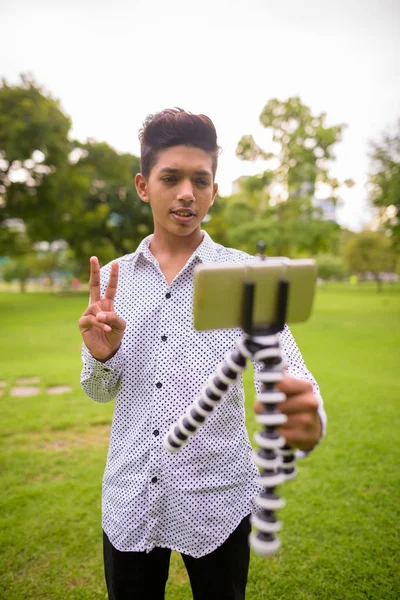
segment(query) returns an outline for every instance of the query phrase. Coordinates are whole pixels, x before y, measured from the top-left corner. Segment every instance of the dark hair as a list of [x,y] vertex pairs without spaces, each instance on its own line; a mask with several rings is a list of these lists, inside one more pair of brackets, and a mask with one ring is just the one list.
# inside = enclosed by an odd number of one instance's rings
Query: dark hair
[[141,173],[147,179],[157,159],[157,151],[179,145],[186,145],[200,148],[212,155],[212,161],[213,175],[215,176],[220,148],[217,144],[217,136],[214,124],[209,117],[201,114],[196,115],[179,108],[166,109],[158,113],[150,115],[146,118],[139,133],[139,138],[141,146]]

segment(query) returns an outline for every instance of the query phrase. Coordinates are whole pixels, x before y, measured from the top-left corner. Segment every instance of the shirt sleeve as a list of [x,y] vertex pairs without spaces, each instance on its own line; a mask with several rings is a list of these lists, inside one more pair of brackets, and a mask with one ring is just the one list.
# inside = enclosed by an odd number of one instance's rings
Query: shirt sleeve
[[[314,393],[319,403],[318,412],[321,423],[322,434],[320,438],[325,437],[327,425],[327,417],[319,387],[315,379],[311,373],[307,368],[303,358],[290,330],[287,324],[280,334],[279,333],[283,357],[285,361],[289,376],[299,379],[309,381],[312,385]],[[254,374],[261,370],[262,366],[260,363],[253,362]],[[257,392],[261,391],[262,384],[255,379],[255,387]],[[296,451],[299,457],[307,455],[311,451]]]
[[[123,343],[119,348],[115,355],[105,362],[100,362],[93,357],[84,343],[82,345],[82,355],[83,367],[81,373],[80,383],[83,390],[89,397],[98,402],[104,403],[113,400],[116,396],[119,390],[124,361]],[[110,275],[111,263],[109,263],[100,269],[101,288],[101,295],[104,295]]]
[[93,357],[84,343],[82,349],[82,357],[83,365],[80,382],[83,390],[89,397],[98,402],[104,403],[113,400],[116,396],[120,387],[120,383],[124,360],[124,357],[122,344],[115,355],[105,362],[100,362]]

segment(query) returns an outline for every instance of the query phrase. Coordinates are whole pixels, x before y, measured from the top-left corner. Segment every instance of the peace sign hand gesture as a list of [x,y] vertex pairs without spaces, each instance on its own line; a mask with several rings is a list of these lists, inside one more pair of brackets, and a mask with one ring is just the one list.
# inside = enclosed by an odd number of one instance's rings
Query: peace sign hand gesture
[[100,265],[97,257],[91,257],[90,262],[90,279],[89,283],[90,293],[90,304],[79,320],[79,326],[83,340],[93,357],[102,362],[104,362],[113,356],[117,352],[122,340],[126,326],[126,321],[114,313],[114,300],[117,288],[118,280],[119,266],[117,262],[113,262],[111,266],[110,276],[107,288],[104,297],[101,299],[100,284]]

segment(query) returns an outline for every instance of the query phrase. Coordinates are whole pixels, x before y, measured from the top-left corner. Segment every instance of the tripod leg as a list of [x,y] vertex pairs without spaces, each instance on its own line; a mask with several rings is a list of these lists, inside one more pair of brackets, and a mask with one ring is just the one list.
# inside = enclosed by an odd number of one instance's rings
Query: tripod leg
[[[254,438],[260,449],[254,453],[254,461],[260,469],[260,476],[257,482],[264,487],[263,492],[255,498],[255,503],[258,508],[258,512],[252,515],[252,523],[258,531],[251,534],[250,542],[255,552],[261,555],[271,555],[280,547],[280,542],[276,535],[282,524],[276,519],[275,511],[284,506],[284,500],[279,497],[276,492],[276,487],[285,482],[290,470],[294,472],[294,468],[291,461],[290,466],[285,454],[287,446],[284,438],[277,433],[276,428],[286,422],[287,417],[276,408],[286,399],[286,395],[277,389],[276,384],[284,378],[284,363],[282,357],[278,335],[252,337],[253,344],[258,346],[258,350],[253,346],[253,359],[262,363],[263,367],[256,377],[263,385],[262,393],[257,394],[257,400],[263,404],[265,410],[255,419],[265,427],[260,433],[256,434]],[[290,460],[293,461],[293,453],[290,449]],[[288,466],[284,466],[286,460]]]
[[227,353],[225,361],[218,366],[216,370],[200,393],[193,404],[188,407],[185,414],[179,419],[177,423],[173,424],[164,438],[164,448],[169,452],[174,453],[189,442],[191,436],[195,434],[198,428],[205,424],[207,419],[221,401],[227,392],[230,385],[235,382],[239,374],[245,370],[247,358],[252,357],[243,344],[238,343],[237,348]]

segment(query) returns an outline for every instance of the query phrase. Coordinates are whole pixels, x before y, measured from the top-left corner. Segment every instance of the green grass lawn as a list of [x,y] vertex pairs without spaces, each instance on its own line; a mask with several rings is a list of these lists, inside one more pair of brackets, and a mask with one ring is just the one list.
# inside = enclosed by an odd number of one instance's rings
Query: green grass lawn
[[[328,436],[313,454],[299,462],[299,477],[280,489],[288,504],[280,513],[283,520],[282,547],[276,556],[267,560],[252,555],[247,596],[248,600],[400,599],[399,511],[400,471],[399,430],[400,287],[388,286],[378,295],[374,286],[353,287],[330,284],[318,289],[313,316],[308,323],[291,328],[309,367],[319,381],[329,417]],[[7,600],[97,600],[106,598],[102,567],[100,508],[101,481],[113,404],[100,405],[87,398],[79,388],[80,337],[76,322],[87,302],[86,296],[4,293],[0,295],[0,380],[8,382],[1,395],[0,598]],[[173,554],[166,598],[173,600],[189,600],[192,596],[180,555]],[[40,376],[40,395],[28,398],[11,397],[9,392],[18,377]],[[246,373],[248,431],[254,432],[251,372]],[[62,396],[47,395],[47,386],[72,385],[72,391]]]

